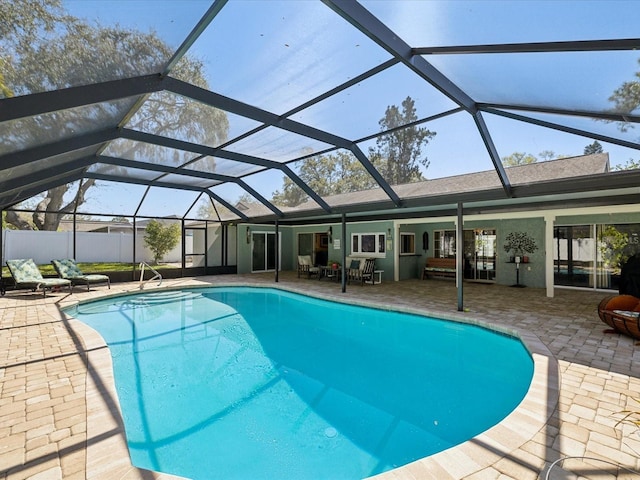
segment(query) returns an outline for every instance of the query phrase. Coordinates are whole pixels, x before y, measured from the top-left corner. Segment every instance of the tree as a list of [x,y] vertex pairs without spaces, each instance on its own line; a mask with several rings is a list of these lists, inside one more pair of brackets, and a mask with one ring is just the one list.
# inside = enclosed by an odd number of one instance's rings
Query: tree
[[[317,193],[321,196],[332,195],[373,188],[378,185],[358,160],[350,152],[341,150],[330,154],[311,157],[303,161],[298,173],[299,177]],[[303,190],[288,177],[284,177],[282,190],[273,193],[272,200],[275,205],[292,207],[300,204],[307,200],[308,196]]]
[[[619,114],[630,114],[640,107],[640,71],[635,73],[636,80],[629,81],[625,82],[618,88],[614,92],[608,99],[615,104],[613,111]],[[620,131],[625,132],[634,127],[630,122],[618,122],[618,127]]]
[[[139,76],[142,72],[160,72],[174,51],[154,33],[146,33],[120,27],[92,26],[63,12],[58,0],[28,1],[0,0],[0,16],[20,22],[7,25],[0,21],[0,32],[5,34],[15,56],[0,58],[0,74],[4,74],[4,84],[0,90],[21,95],[120,78]],[[229,124],[223,111],[165,92],[150,95],[128,122],[126,127],[199,143],[220,145],[227,139]],[[131,111],[136,99],[122,99],[38,116],[37,124],[30,118],[0,124],[0,135],[3,139],[0,154],[36,145],[43,145],[87,130],[95,125],[115,125]],[[72,211],[74,203],[83,204],[89,189],[94,186],[96,180],[88,179],[81,184],[63,185],[48,191],[32,200],[27,206],[36,210],[30,222],[20,221],[17,215],[8,215],[7,221],[22,228],[56,230],[63,215]],[[105,154],[135,159],[152,158],[166,165],[177,166],[193,158],[190,154],[129,141],[111,142]],[[208,88],[202,62],[184,56],[172,71],[172,76],[183,79],[203,88]],[[113,167],[111,174],[122,168]],[[208,168],[214,168],[213,160]]]
[[627,160],[625,164],[620,165],[616,165],[614,166],[614,170],[619,171],[628,170],[639,169],[640,167],[640,160],[635,160],[631,158]]
[[157,264],[170,251],[178,245],[181,233],[178,223],[172,223],[165,225],[155,220],[151,220],[146,227],[144,238],[145,243],[154,255],[154,263]]
[[15,60],[12,56],[23,50],[30,42],[48,32],[52,32],[58,23],[63,20],[64,14],[60,0],[49,0],[37,2],[30,0],[0,0],[0,37],[4,46],[0,53],[0,98],[14,97],[14,92],[7,83],[7,77],[13,66]]
[[529,164],[537,162],[537,158],[533,155],[522,152],[515,152],[510,155],[502,158],[502,162],[505,167],[509,167]]
[[422,149],[437,133],[415,125],[402,128],[398,127],[411,124],[418,119],[415,107],[415,102],[409,95],[402,103],[402,111],[396,105],[388,106],[383,117],[379,122],[382,132],[391,131],[378,137],[376,141],[376,147],[369,149],[370,160],[388,183],[394,185],[419,181],[424,179],[420,169],[421,164],[425,169],[430,165],[427,157],[422,155]]
[[548,150],[544,150],[538,154],[539,158],[540,158],[544,161],[553,160],[551,159],[557,158],[557,157],[554,151]]
[[[391,131],[377,138],[376,147],[369,148],[369,159],[385,180],[392,185],[424,180],[420,167],[428,168],[429,162],[426,156],[422,157],[422,149],[437,133],[411,124],[418,119],[413,98],[407,97],[402,103],[402,109],[394,105],[388,107],[379,122],[382,132]],[[341,150],[331,154],[315,156],[303,160],[298,173],[299,177],[321,196],[333,195],[376,188],[378,184],[351,152]],[[288,178],[284,176],[282,189],[273,192],[272,199],[275,205],[292,206],[299,205],[308,199],[307,194]]]
[[596,140],[591,144],[587,145],[584,149],[584,155],[588,155],[595,154],[603,153],[603,149],[601,144]]
[[624,251],[629,244],[629,234],[621,232],[613,225],[608,225],[599,233],[598,242],[598,248],[600,253],[600,257],[605,267],[613,269],[614,273],[620,273],[620,270],[630,255]]

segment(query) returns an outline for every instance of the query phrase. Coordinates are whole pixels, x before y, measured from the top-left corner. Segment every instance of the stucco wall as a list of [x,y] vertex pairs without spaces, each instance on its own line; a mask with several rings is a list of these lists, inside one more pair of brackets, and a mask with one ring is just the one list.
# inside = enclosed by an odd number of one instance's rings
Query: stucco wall
[[[545,288],[545,227],[544,212],[540,211],[540,216],[524,218],[490,218],[482,220],[465,220],[463,229],[495,229],[497,239],[496,282],[505,285],[516,284],[516,266],[509,262],[509,255],[503,247],[507,235],[511,232],[527,232],[535,241],[539,249],[529,256],[531,262],[521,265],[520,276],[520,283],[532,287]],[[329,244],[328,261],[342,261],[342,250],[346,248],[346,256],[351,255],[351,233],[383,233],[388,235],[389,228],[394,234],[393,249],[399,247],[392,221],[369,222],[347,223],[346,243],[342,236],[340,223],[280,228],[282,245],[282,269],[287,270],[295,270],[297,263],[298,233],[323,233],[332,228],[333,243]],[[399,257],[399,279],[420,278],[426,258],[434,255],[434,232],[440,230],[456,230],[453,220],[433,223],[415,223],[400,224],[398,232],[415,233],[416,255]],[[600,223],[640,223],[640,212],[590,214],[586,210],[584,214],[556,216],[555,225],[574,225]],[[251,267],[251,248],[246,242],[246,226],[238,226],[238,272],[249,272]],[[386,282],[394,279],[394,257],[397,252],[387,250],[383,257],[376,258],[376,268],[384,271],[383,278]],[[250,225],[251,231],[274,231],[274,226]],[[428,249],[423,251],[422,236],[425,231],[429,236]]]

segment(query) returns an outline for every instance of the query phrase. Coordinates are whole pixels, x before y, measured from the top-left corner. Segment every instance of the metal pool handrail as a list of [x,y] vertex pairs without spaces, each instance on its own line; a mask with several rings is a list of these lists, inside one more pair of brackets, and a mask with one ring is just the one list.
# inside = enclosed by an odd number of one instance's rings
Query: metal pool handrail
[[[145,283],[158,279],[159,279],[158,287],[162,285],[162,275],[148,264],[145,262],[140,262],[139,267],[141,271],[139,289],[143,290]],[[144,272],[145,266],[155,274],[151,279],[144,280]]]

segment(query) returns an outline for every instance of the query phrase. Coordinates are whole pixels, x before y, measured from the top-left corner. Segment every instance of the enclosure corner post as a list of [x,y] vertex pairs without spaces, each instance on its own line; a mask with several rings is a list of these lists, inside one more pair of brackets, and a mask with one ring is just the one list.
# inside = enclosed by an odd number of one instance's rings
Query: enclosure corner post
[[275,222],[275,282],[278,283],[279,281],[279,271],[280,257],[279,252],[280,248],[279,233],[279,223],[277,219]]
[[341,265],[342,263],[341,275],[342,293],[346,292],[346,239],[346,214],[343,212],[341,220],[341,237],[342,235],[341,244],[342,251],[341,256]]
[[463,206],[462,202],[458,202],[457,209],[456,243],[456,273],[457,295],[457,311],[464,311],[463,300],[463,282],[464,260],[463,213]]

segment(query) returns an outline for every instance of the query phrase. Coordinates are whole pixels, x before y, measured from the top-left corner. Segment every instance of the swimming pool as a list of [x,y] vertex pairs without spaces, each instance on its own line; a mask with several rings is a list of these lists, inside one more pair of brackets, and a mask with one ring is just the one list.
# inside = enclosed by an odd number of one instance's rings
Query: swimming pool
[[475,326],[405,314],[341,305],[273,289],[240,287],[224,288],[219,287],[178,292],[165,292],[93,302],[68,312],[99,331],[110,347],[130,451],[134,465],[193,478],[361,478],[399,466],[457,444],[495,425],[519,403],[529,387],[533,367],[531,357],[519,340]]

